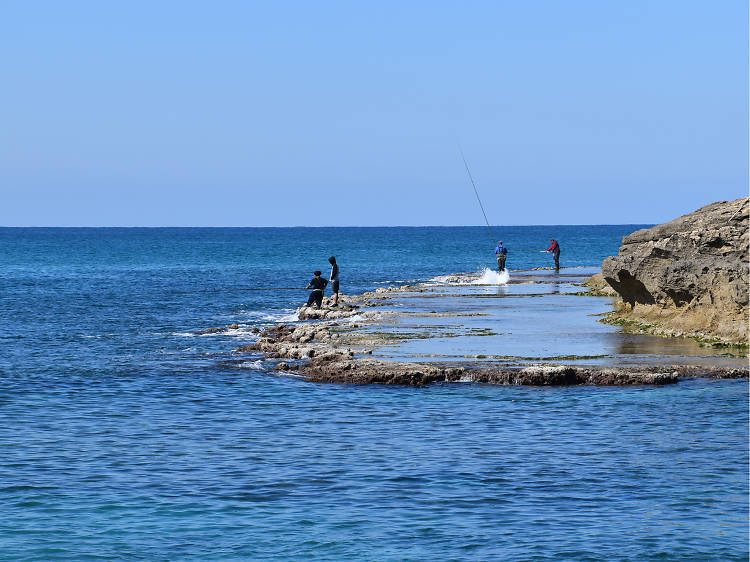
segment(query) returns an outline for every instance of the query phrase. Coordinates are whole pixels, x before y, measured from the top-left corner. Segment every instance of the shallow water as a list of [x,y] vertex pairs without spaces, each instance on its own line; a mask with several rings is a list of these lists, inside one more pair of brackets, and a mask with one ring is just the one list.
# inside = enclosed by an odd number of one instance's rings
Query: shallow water
[[[748,395],[747,380],[690,380],[658,388],[523,388],[460,384],[416,388],[314,384],[268,372],[271,363],[254,354],[234,355],[231,350],[253,340],[252,328],[266,326],[291,312],[307,294],[290,291],[239,291],[235,289],[304,285],[312,268],[323,268],[330,253],[340,257],[344,292],[360,292],[391,284],[422,282],[456,271],[480,271],[495,260],[482,228],[428,229],[0,229],[0,558],[10,560],[113,558],[143,559],[517,559],[744,560],[748,555]],[[562,241],[563,265],[596,267],[635,226],[612,227],[517,227],[503,230],[511,270],[548,266],[550,257],[537,252],[553,234]],[[517,340],[533,354],[556,353],[549,323],[532,323],[519,311],[516,322],[530,332]],[[518,301],[513,291],[538,292],[528,303],[587,298],[545,294],[542,285],[508,285],[506,296],[469,299],[480,309]],[[590,327],[604,343],[611,327],[592,322]],[[204,334],[200,330],[239,323],[228,333]],[[477,285],[471,292],[499,291]]]
[[449,284],[426,284],[427,292],[396,294],[389,309],[414,313],[387,327],[375,326],[371,330],[393,330],[401,334],[418,336],[405,342],[376,349],[372,356],[402,361],[444,361],[464,364],[491,359],[513,365],[534,363],[541,361],[591,365],[719,365],[727,367],[746,367],[747,359],[726,349],[702,346],[691,338],[666,338],[649,335],[621,333],[619,327],[596,322],[601,316],[612,309],[613,298],[574,295],[586,288],[579,285],[599,269],[580,267],[571,269],[511,272],[510,279],[500,280],[481,272],[473,276],[477,279]]

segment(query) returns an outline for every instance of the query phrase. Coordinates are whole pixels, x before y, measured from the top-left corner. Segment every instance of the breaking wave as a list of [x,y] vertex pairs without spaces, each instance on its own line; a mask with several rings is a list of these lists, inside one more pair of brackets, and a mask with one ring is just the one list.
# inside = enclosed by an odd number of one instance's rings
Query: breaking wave
[[290,308],[276,313],[272,313],[263,311],[251,310],[240,310],[239,312],[245,320],[252,322],[272,323],[279,322],[299,321],[298,312],[292,312]]
[[510,279],[509,271],[506,269],[501,273],[486,267],[480,271],[473,273],[465,273],[437,276],[431,279],[432,283],[446,284],[451,285],[506,285]]
[[484,268],[479,278],[470,282],[470,284],[477,285],[503,285],[507,284],[510,278],[508,270],[506,269],[501,272],[494,271],[488,268]]

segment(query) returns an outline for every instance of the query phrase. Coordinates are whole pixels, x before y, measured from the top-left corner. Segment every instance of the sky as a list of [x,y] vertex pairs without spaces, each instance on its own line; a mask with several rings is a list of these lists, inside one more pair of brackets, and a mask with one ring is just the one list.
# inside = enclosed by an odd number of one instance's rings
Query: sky
[[0,26],[0,226],[274,226],[479,225],[485,223],[460,156],[461,145],[492,225],[662,223],[713,201],[748,195],[748,6],[746,1],[634,0],[623,2],[538,0],[325,2],[175,1],[144,2],[22,1],[4,1]]

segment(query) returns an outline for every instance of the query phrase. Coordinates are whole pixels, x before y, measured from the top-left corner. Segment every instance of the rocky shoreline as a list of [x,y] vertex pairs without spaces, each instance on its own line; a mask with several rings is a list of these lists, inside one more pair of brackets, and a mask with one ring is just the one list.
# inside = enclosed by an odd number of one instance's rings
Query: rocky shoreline
[[[452,274],[433,279],[431,284],[384,288],[357,296],[341,296],[338,308],[327,298],[321,310],[303,306],[298,312],[299,323],[276,325],[261,332],[256,342],[235,350],[237,354],[258,353],[275,362],[274,371],[293,373],[314,382],[420,385],[442,382],[471,382],[513,385],[670,385],[685,377],[748,378],[747,360],[730,359],[738,354],[704,351],[690,337],[708,346],[732,346],[742,357],[748,354],[748,198],[734,201],[714,203],[668,223],[637,231],[624,238],[618,256],[605,259],[601,273],[586,279],[574,269],[567,272],[517,271],[508,285],[478,286],[485,281],[469,274]],[[526,330],[517,313],[528,315],[537,310],[540,296],[549,299],[537,321],[553,334],[570,333],[564,344],[548,345],[536,341],[540,329]],[[600,303],[578,306],[564,299],[609,297],[615,310],[606,313]],[[613,345],[613,331],[591,326],[590,316],[598,316],[602,323],[617,325],[619,332]],[[677,343],[662,343],[651,335],[668,336]],[[528,299],[522,306],[512,304],[520,297]],[[453,338],[466,338],[454,346]]]
[[748,197],[733,201],[722,201],[710,204],[670,222],[634,232],[625,238],[617,256],[608,258],[602,263],[602,278],[591,281],[597,291],[614,290],[619,297],[606,321],[620,326],[627,331],[667,336],[687,336],[708,344],[732,346],[748,349],[748,273],[750,266],[748,259]]
[[464,364],[453,362],[430,363],[394,361],[372,358],[373,349],[405,340],[415,335],[399,333],[397,329],[377,330],[405,315],[437,316],[438,312],[395,311],[385,306],[400,293],[427,292],[425,287],[405,286],[381,289],[358,296],[341,296],[339,307],[332,307],[328,298],[321,309],[303,307],[299,312],[300,323],[276,325],[263,331],[256,342],[236,349],[235,353],[261,352],[267,359],[276,360],[274,370],[278,372],[292,372],[310,381],[355,384],[393,384],[419,386],[441,382],[469,382],[493,384],[546,386],[573,385],[658,385],[673,384],[683,377],[739,378],[748,376],[748,370],[715,366],[662,365],[658,366],[588,366],[547,363],[515,366],[499,365],[488,358],[484,363]]

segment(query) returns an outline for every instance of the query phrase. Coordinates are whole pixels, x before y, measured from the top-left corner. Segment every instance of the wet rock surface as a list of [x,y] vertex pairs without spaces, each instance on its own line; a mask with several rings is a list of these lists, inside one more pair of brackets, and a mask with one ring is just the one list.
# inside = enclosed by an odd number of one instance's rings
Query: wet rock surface
[[[407,286],[383,288],[357,296],[340,295],[339,305],[334,307],[330,298],[325,299],[322,308],[302,307],[296,312],[300,322],[278,324],[264,330],[254,343],[236,349],[235,353],[263,353],[273,372],[305,377],[308,381],[354,384],[391,384],[420,386],[435,383],[452,383],[467,382],[510,385],[558,386],[563,385],[659,385],[672,384],[685,377],[735,378],[748,376],[748,368],[729,367],[719,361],[701,365],[671,364],[664,360],[661,364],[596,364],[603,356],[520,357],[502,354],[469,355],[462,343],[463,355],[423,355],[417,360],[404,360],[398,353],[391,359],[384,350],[400,349],[417,341],[451,341],[460,337],[479,338],[506,337],[482,328],[468,328],[466,324],[485,317],[494,305],[482,304],[477,308],[434,309],[436,295],[444,300],[447,291],[469,307],[474,303],[484,303],[486,298],[516,298],[495,287],[478,292],[477,286],[463,286],[472,274],[456,274],[450,279],[462,287],[447,286],[443,280],[428,286]],[[530,287],[526,298],[534,299],[542,288],[553,296],[560,281],[570,278],[571,287],[583,280],[580,274],[555,275],[550,278],[518,273],[512,282],[517,287]],[[586,294],[608,294],[609,286],[601,276],[594,276],[593,280],[584,284],[592,290]],[[445,320],[451,328],[439,324]],[[439,351],[446,344],[436,344]]]
[[651,333],[667,335],[686,335],[729,344],[748,345],[748,197],[729,202],[725,201],[713,203],[665,224],[637,231],[624,238],[618,256],[607,258],[602,265],[602,276],[621,298],[612,320],[646,329]]
[[267,357],[284,359],[273,367],[274,371],[292,371],[314,382],[357,384],[374,384],[422,386],[434,383],[466,382],[511,385],[555,386],[568,385],[660,385],[677,383],[680,377],[695,377],[732,378],[747,377],[747,370],[715,367],[656,366],[642,367],[588,367],[542,364],[516,368],[493,366],[471,366],[388,361],[368,357],[368,346],[383,345],[382,336],[358,332],[359,324],[351,326],[329,321],[293,325],[279,324],[264,331],[256,343],[239,348],[236,352],[263,352]]

